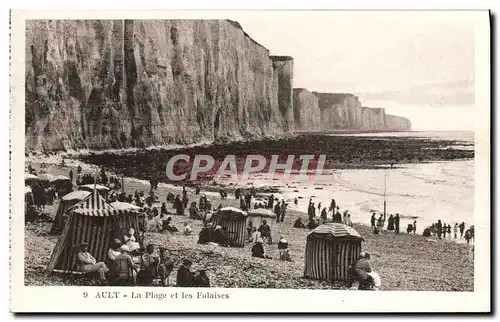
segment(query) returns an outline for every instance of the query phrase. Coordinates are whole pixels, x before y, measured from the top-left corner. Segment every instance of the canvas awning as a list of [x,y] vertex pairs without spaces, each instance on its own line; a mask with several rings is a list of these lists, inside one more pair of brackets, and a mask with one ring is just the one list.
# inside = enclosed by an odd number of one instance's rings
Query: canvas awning
[[68,201],[69,200],[82,200],[89,196],[91,192],[82,190],[77,190],[79,191],[74,191],[69,193],[62,197],[62,200]]
[[238,218],[244,218],[248,216],[247,212],[244,211],[238,208],[232,207],[224,207],[214,212],[214,217],[219,217]]
[[355,229],[349,226],[338,223],[329,223],[321,225],[312,231],[308,236],[308,238],[339,238],[343,237],[364,240]]
[[258,209],[253,209],[248,211],[248,216],[253,217],[257,217],[272,218],[276,218],[277,216],[274,212],[268,209],[262,208],[256,208]]
[[79,186],[80,191],[81,190],[92,191],[94,190],[94,188],[99,191],[107,191],[111,189],[107,187],[102,185],[96,184],[97,185],[91,184],[86,184],[88,185],[83,185]]

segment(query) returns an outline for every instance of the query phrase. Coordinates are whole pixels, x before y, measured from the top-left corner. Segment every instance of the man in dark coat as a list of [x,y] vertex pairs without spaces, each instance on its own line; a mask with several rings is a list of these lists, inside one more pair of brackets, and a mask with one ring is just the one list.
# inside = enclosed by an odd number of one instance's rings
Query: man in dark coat
[[281,208],[279,203],[276,203],[275,207],[274,205],[274,213],[276,214],[277,218],[277,222],[280,222],[281,214]]
[[394,223],[395,233],[398,234],[399,234],[400,230],[400,219],[399,214],[395,214],[397,215],[394,218]]
[[375,213],[373,213],[371,219],[371,228],[374,229],[376,228],[376,217]]
[[177,279],[176,286],[179,287],[193,287],[194,281],[194,275],[191,271],[192,263],[192,261],[185,259],[182,264],[179,268],[177,274]]
[[272,244],[272,238],[271,229],[266,220],[263,220],[262,224],[259,228],[258,230],[261,234],[262,239],[263,238],[267,238],[268,240],[268,244]]

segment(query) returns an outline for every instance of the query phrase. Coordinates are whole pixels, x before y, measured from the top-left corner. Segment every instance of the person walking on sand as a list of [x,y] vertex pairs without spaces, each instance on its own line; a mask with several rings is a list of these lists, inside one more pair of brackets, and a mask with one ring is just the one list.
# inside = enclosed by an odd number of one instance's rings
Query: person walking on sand
[[448,238],[451,239],[451,226],[449,223],[447,226],[447,230]]
[[442,226],[442,231],[443,239],[446,239],[447,228],[447,224],[445,222]]
[[454,234],[454,239],[457,239],[458,227],[458,223],[455,223],[453,230]]
[[463,221],[459,226],[460,234],[460,238],[463,238],[464,234],[465,227],[465,223]]
[[468,245],[470,242],[471,236],[470,231],[471,230],[467,230],[465,233],[464,237]]
[[374,229],[376,228],[376,216],[374,212],[371,217],[371,228]]
[[399,214],[396,214],[395,218],[394,218],[395,234],[399,234],[400,230],[400,219]]
[[417,224],[416,220],[414,220],[413,225],[413,234],[416,234],[416,230]]
[[317,208],[318,208],[318,212],[322,211],[321,210],[321,202],[319,202]]
[[73,183],[73,177],[74,173],[73,175],[73,170],[71,169],[70,168],[69,175],[71,183]]

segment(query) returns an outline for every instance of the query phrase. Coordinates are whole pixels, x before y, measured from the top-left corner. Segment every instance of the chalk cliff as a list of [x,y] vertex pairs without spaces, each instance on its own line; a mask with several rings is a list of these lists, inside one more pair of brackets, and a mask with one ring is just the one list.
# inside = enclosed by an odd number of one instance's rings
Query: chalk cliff
[[26,146],[27,150],[101,149],[191,143],[206,141],[224,141],[271,136],[293,131],[346,130],[408,130],[411,126],[408,119],[384,114],[384,110],[363,107],[356,96],[350,94],[318,93],[300,89],[293,90],[293,59],[288,56],[270,56],[269,51],[246,34],[238,23],[230,20],[32,20],[26,22],[26,106]]
[[293,91],[293,103],[294,119],[295,131],[317,131],[321,130],[321,120],[320,109],[318,103],[318,97],[313,93],[303,88],[294,88]]
[[26,33],[26,148],[38,150],[53,150],[73,148],[86,148],[99,149],[199,142],[205,140],[232,140],[240,138],[270,136],[284,132],[293,127],[292,96],[293,60],[289,57],[270,57],[269,51],[249,37],[236,22],[225,20],[114,20],[90,21],[51,20],[43,21],[27,21]]
[[[367,130],[392,131],[411,130],[411,123],[407,118],[396,116],[386,114],[384,108],[375,108],[363,107],[357,96],[347,93],[322,93],[314,92],[318,99],[318,105],[320,110],[321,124],[321,130],[325,131],[332,130],[356,130],[363,131]],[[298,107],[298,109],[305,109],[304,113],[307,113],[308,107]]]

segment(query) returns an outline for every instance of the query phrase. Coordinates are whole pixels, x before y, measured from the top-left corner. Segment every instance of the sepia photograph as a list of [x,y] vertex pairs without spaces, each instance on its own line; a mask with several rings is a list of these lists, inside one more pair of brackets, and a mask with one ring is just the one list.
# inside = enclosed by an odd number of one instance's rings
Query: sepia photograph
[[[478,291],[478,268],[489,278],[490,261],[478,261],[477,252],[489,253],[490,213],[478,212],[478,193],[485,194],[484,208],[489,206],[489,97],[478,92],[480,84],[489,88],[489,74],[478,74],[478,39],[485,39],[489,58],[489,12],[417,11],[250,11],[228,12],[213,17],[173,16],[171,12],[147,16],[122,15],[92,19],[92,14],[81,17],[22,19],[23,59],[17,76],[25,96],[10,109],[18,118],[19,137],[10,149],[24,152],[10,166],[25,169],[11,180],[24,183],[24,205],[17,205],[19,226],[10,236],[21,244],[19,256],[23,287],[85,288],[85,296],[109,298],[116,286],[126,290],[128,298],[161,300],[191,287],[193,299],[230,300],[231,289],[345,291],[338,294],[361,294],[400,291],[471,293]],[[479,19],[488,29],[478,28]]]

